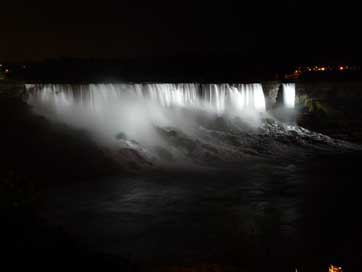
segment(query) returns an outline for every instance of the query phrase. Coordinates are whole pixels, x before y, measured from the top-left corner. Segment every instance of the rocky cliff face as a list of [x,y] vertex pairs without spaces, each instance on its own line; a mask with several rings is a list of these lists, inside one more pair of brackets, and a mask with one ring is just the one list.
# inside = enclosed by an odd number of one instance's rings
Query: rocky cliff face
[[[307,99],[311,104],[311,108],[305,108],[299,100],[300,115],[298,120],[299,124],[308,128],[322,132],[334,137],[352,141],[362,143],[362,133],[360,129],[362,126],[362,81],[346,81],[342,82],[297,82],[296,85],[297,100],[301,98]],[[319,104],[324,110],[314,106]]]
[[[333,137],[359,143],[362,143],[362,132],[360,129],[362,126],[362,81],[309,81],[295,80],[296,92],[296,104],[295,109],[297,113],[297,124],[305,127],[311,130],[321,132]],[[278,94],[280,92],[282,81],[271,81],[267,82],[263,82],[263,88],[265,95],[267,109],[272,110],[276,106]]]
[[264,82],[262,83],[265,96],[266,104],[266,108],[269,109],[270,109],[275,105],[279,90],[282,83],[281,81],[267,81],[269,82]]
[[362,81],[345,81],[343,82],[296,82],[296,89],[297,93],[301,95],[305,94],[314,98],[319,99],[325,101],[329,101],[337,99],[362,99]]

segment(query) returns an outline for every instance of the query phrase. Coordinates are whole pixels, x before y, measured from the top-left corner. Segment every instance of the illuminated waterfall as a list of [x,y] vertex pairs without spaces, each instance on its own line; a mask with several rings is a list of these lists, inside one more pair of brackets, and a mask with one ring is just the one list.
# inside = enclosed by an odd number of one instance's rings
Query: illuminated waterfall
[[152,102],[166,108],[186,108],[204,110],[214,112],[219,115],[226,113],[230,113],[234,115],[242,115],[244,111],[253,112],[265,112],[265,100],[263,90],[261,84],[237,84],[233,85],[225,84],[206,84],[202,85],[198,84],[95,84],[74,86],[68,85],[32,85],[28,84],[26,88],[30,91],[28,101],[32,104],[44,103],[48,105],[52,105],[57,110],[61,110],[71,106],[85,107],[98,112],[107,109],[107,106],[116,104],[125,99],[129,99],[141,102]]
[[283,85],[283,96],[284,106],[288,108],[294,108],[295,104],[295,84],[293,83],[286,83],[284,84]]
[[236,117],[253,127],[257,127],[260,123],[260,116],[265,110],[265,99],[261,84],[114,84],[66,85],[49,85],[27,85],[27,102],[33,107],[34,111],[52,120],[58,121],[74,127],[89,130],[100,142],[108,144],[119,144],[119,140],[115,136],[121,133],[127,137],[145,146],[156,145],[162,145],[162,138],[159,134],[159,129],[170,127],[177,129],[188,135],[196,135],[199,129],[214,118],[221,117],[232,120]]
[[[38,84],[26,86],[24,98],[34,112],[60,124],[56,128],[75,131],[77,136],[91,139],[110,156],[122,164],[127,169],[132,165],[138,167],[147,167],[160,164],[165,165],[176,164],[189,166],[198,163],[213,167],[219,162],[224,163],[230,161],[234,162],[259,156],[273,156],[283,150],[287,152],[296,150],[315,143],[317,148],[332,141],[329,137],[313,133],[294,125],[288,118],[294,114],[294,110],[277,111],[281,107],[276,107],[275,114],[280,113],[276,118],[265,112],[265,100],[262,84],[96,84],[82,85]],[[284,98],[285,107],[294,108],[295,84],[283,84],[283,93],[278,93],[278,102]]]
[[194,84],[146,84],[144,85],[135,85],[139,96],[145,99],[149,98],[164,107],[180,107],[205,109],[213,111],[220,115],[231,109],[235,111],[252,110],[259,112],[265,111],[265,100],[261,84],[241,84],[237,85],[221,84],[200,85]]

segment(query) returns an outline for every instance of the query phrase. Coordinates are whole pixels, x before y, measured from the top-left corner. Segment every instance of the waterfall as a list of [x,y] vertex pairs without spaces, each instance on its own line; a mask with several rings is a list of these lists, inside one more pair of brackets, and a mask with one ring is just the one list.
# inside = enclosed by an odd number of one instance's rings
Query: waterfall
[[284,106],[287,108],[294,108],[295,104],[295,84],[293,83],[284,83],[283,86],[283,96]]
[[[294,145],[298,148],[304,144],[310,144],[306,139],[311,139],[311,143],[330,142],[329,138],[314,134],[296,126],[272,119],[265,111],[265,100],[262,84],[94,84],[84,85],[40,84],[30,85],[26,86],[26,100],[35,113],[62,124],[61,128],[81,130],[80,137],[89,137],[118,161],[124,163],[125,168],[134,163],[138,166],[162,163],[191,163],[198,162],[207,164],[215,162],[240,161],[240,159],[255,156],[266,156],[277,154],[282,150],[289,150],[286,146]],[[294,108],[295,84],[283,84],[282,98],[286,107]],[[282,111],[279,115],[286,115],[293,111]]]
[[258,126],[261,114],[265,113],[265,99],[261,84],[100,84],[78,85],[64,85],[58,84],[32,85],[26,85],[27,93],[27,102],[33,107],[34,111],[50,119],[92,132],[96,137],[104,143],[118,143],[115,136],[121,133],[129,138],[146,145],[155,145],[160,143],[159,129],[170,127],[175,128],[188,135],[195,134],[200,127],[216,118],[230,119],[237,118],[254,127]]
[[261,84],[237,84],[233,85],[225,84],[126,84],[95,84],[74,86],[70,85],[28,85],[26,86],[29,91],[29,103],[44,103],[52,106],[59,111],[70,106],[86,107],[96,111],[101,111],[103,107],[107,107],[107,104],[112,104],[127,97],[140,101],[150,101],[154,102],[162,107],[169,108],[173,107],[190,108],[210,111],[220,115],[227,113],[231,113],[235,115],[242,115],[244,111],[265,112],[265,100],[263,90]]

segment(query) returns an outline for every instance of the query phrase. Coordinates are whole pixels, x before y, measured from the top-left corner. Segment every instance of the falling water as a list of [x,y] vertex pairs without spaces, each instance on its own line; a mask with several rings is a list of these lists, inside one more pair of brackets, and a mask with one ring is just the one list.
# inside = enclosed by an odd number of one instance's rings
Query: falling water
[[25,86],[28,90],[28,102],[37,107],[45,107],[58,113],[71,110],[79,110],[81,109],[100,114],[108,112],[110,107],[122,107],[126,101],[130,103],[153,105],[153,111],[156,106],[159,109],[182,108],[203,111],[220,115],[229,115],[243,117],[247,115],[260,113],[265,111],[265,100],[263,90],[261,84],[238,84],[234,85],[224,84],[207,84],[203,85],[197,84],[100,84],[80,85],[76,86],[72,85],[29,85]]
[[294,108],[295,104],[295,84],[293,83],[286,83],[284,84],[283,85],[283,96],[284,106],[288,108]]
[[145,102],[150,101],[154,102],[165,108],[175,107],[190,108],[210,111],[220,115],[227,113],[231,113],[235,115],[242,115],[244,111],[265,112],[265,100],[263,90],[261,84],[237,84],[233,85],[225,84],[207,84],[203,85],[197,84],[95,84],[79,86],[63,85],[32,85],[28,84],[26,88],[30,91],[29,98],[29,103],[42,103],[51,104],[57,109],[73,106],[93,108],[91,109],[99,112],[104,104],[120,101],[127,97]]
[[265,110],[265,99],[261,84],[101,84],[79,85],[27,85],[27,102],[33,106],[34,111],[52,120],[67,124],[73,127],[87,130],[101,143],[113,146],[119,146],[121,140],[123,145],[127,139],[127,147],[134,148],[135,143],[143,147],[148,146],[166,146],[170,144],[162,131],[171,128],[178,131],[182,137],[188,137],[194,141],[199,135],[200,128],[205,127],[210,123],[214,124],[217,119],[229,120],[238,119],[250,127],[258,127]]
[[[336,145],[330,138],[306,130],[293,125],[275,120],[265,111],[265,99],[262,84],[109,84],[67,85],[47,84],[45,85],[27,85],[27,101],[35,112],[49,119],[87,132],[99,144],[117,156],[121,156],[120,161],[134,160],[138,163],[191,162],[199,162],[209,164],[210,160],[214,162],[238,161],[251,156],[272,156],[276,154],[292,152],[300,153],[303,145],[314,146]],[[283,84],[284,105],[289,108],[294,108],[295,84]],[[295,143],[296,152],[289,143]]]

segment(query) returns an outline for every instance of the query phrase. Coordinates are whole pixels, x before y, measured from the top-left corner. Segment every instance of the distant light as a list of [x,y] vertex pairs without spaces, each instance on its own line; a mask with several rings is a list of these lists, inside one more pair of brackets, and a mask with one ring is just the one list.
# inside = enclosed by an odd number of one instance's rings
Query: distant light
[[5,69],[5,73],[9,73],[10,72],[9,69]]
[[342,267],[339,267],[331,265],[330,266],[328,271],[331,272],[342,272],[342,270],[343,272]]
[[343,65],[342,67],[341,65],[339,68],[340,71],[343,71],[344,69]]
[[325,67],[321,67],[321,71],[325,71],[326,70]]
[[4,65],[0,64],[0,68],[1,67]]

